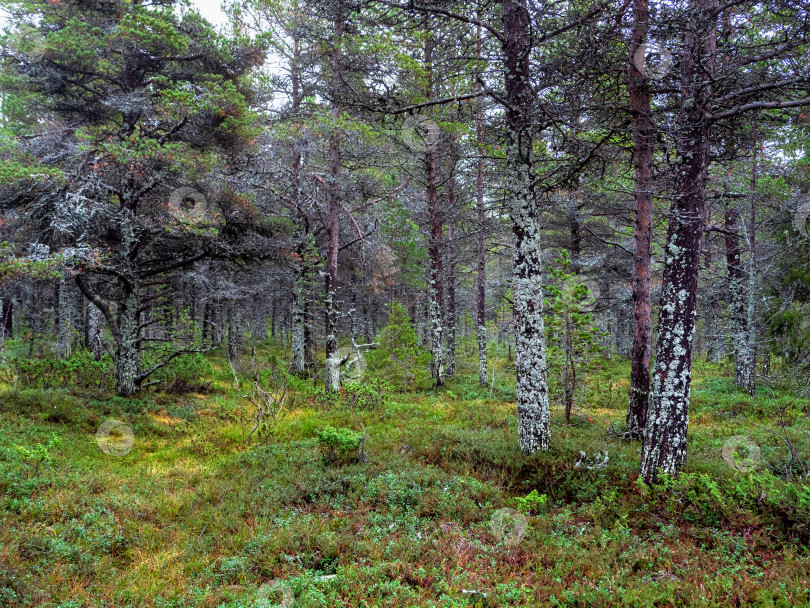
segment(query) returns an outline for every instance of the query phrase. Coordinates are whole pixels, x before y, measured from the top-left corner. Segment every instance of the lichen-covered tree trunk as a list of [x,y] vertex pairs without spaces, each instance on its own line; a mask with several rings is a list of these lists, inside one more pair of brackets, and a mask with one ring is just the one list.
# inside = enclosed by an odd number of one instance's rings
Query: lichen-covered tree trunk
[[508,194],[515,246],[513,265],[513,291],[516,357],[518,431],[519,447],[526,454],[548,449],[550,437],[550,418],[546,372],[546,350],[543,308],[541,230],[533,183],[531,120],[533,94],[530,83],[529,58],[531,47],[530,17],[525,0],[502,0],[502,10],[504,41],[507,138],[505,184]]
[[756,363],[756,325],[755,321],[756,303],[756,203],[757,181],[757,151],[755,147],[752,157],[751,180],[750,219],[748,231],[749,254],[748,275],[748,294],[746,316],[746,321],[748,330],[747,341],[747,348],[744,374],[745,386],[751,399],[755,397],[756,383],[755,367]]
[[[297,247],[294,282],[292,293],[291,328],[291,348],[292,352],[291,371],[295,375],[304,372],[307,368],[307,333],[306,329],[307,319],[307,308],[305,304],[305,294],[304,281],[309,278],[305,268],[308,253],[303,239]],[[308,223],[306,215],[301,208],[301,182],[302,154],[297,148],[294,152],[292,172],[292,196],[291,207],[298,218],[299,227],[304,233],[308,233]],[[300,71],[301,49],[299,37],[295,37],[293,43],[293,54],[291,60],[292,106],[294,114],[298,114],[302,100]]]
[[306,320],[303,300],[304,298],[301,271],[299,266],[295,275],[292,296],[292,307],[291,348],[292,352],[291,373],[297,374],[303,372],[306,367],[305,344],[305,326]]
[[268,337],[266,322],[266,310],[263,303],[260,298],[254,297],[252,301],[250,310],[251,314],[250,327],[251,339],[255,341],[262,341],[267,339]]
[[731,319],[731,329],[732,343],[735,366],[734,385],[747,388],[749,384],[748,374],[750,373],[751,361],[749,349],[746,298],[746,286],[741,261],[741,250],[739,232],[739,211],[732,207],[725,211],[725,240],[728,287],[729,308]]
[[[336,124],[330,136],[328,153],[330,170],[329,195],[329,206],[327,224],[327,266],[325,280],[325,330],[326,334],[325,347],[326,360],[325,389],[329,391],[336,391],[340,389],[339,361],[337,333],[337,292],[339,236],[339,212],[341,195],[340,174],[341,161],[340,156],[340,139],[339,128]],[[335,6],[334,34],[332,54],[332,78],[331,82],[332,104],[332,119],[337,123],[340,117],[340,97],[342,82],[342,66],[341,50],[344,25],[342,1]]]
[[57,352],[60,358],[70,358],[72,352],[74,328],[74,315],[73,294],[69,288],[70,283],[67,279],[63,279],[58,283],[57,290],[57,327],[58,331],[57,338]]
[[[476,208],[477,214],[476,223],[476,268],[475,322],[478,353],[478,366],[479,386],[487,386],[488,379],[486,316],[486,265],[485,234],[486,224],[484,194],[484,185],[485,151],[484,147],[482,105],[480,100],[476,107],[475,122],[477,153],[476,176]],[[477,29],[477,35],[476,58],[480,60],[481,56],[482,38],[481,25]],[[480,79],[477,84],[478,94],[482,93],[482,87]]]
[[[447,342],[446,377],[455,375],[456,351],[456,336],[457,314],[456,289],[456,264],[454,243],[455,235],[455,220],[451,217],[448,222],[448,244],[447,249],[448,265],[448,304],[447,319],[446,323],[447,329]],[[452,214],[454,207],[454,187],[451,179],[451,186],[449,194],[449,207]]]
[[93,356],[94,360],[99,361],[106,351],[104,342],[103,327],[104,320],[102,313],[96,305],[88,301],[87,306],[87,345]]
[[238,362],[244,347],[244,340],[241,308],[237,302],[231,302],[228,307],[227,340],[226,346],[228,355],[234,366],[238,366]]
[[633,59],[638,48],[646,40],[649,18],[649,0],[634,0],[633,27],[627,76],[632,113],[634,142],[633,157],[635,180],[635,218],[632,287],[633,342],[631,354],[631,376],[628,411],[626,421],[631,433],[639,437],[645,428],[649,397],[650,363],[652,344],[651,315],[651,290],[650,286],[653,206],[652,175],[654,128],[651,118],[651,108],[648,81],[635,65]]
[[137,286],[126,282],[122,285],[124,293],[117,308],[116,322],[116,343],[114,367],[114,382],[116,395],[122,397],[130,397],[139,391],[140,387],[139,377],[140,373],[140,356],[139,299]]
[[708,115],[711,110],[711,87],[706,83],[705,70],[710,70],[716,49],[716,20],[713,15],[718,0],[690,0],[689,28],[685,37],[683,67],[681,82],[681,107],[678,119],[678,155],[677,190],[670,212],[666,249],[655,365],[652,375],[652,395],[646,425],[640,472],[645,482],[653,483],[660,474],[676,474],[685,464],[691,372],[692,345],[695,323],[697,286],[701,238],[704,225],[704,209],[709,160],[709,128]]
[[[430,352],[432,356],[430,369],[435,387],[443,385],[445,372],[444,315],[444,296],[442,250],[444,227],[444,217],[439,206],[437,176],[437,153],[434,141],[425,138],[424,164],[429,231],[428,242],[428,307]],[[424,65],[427,76],[425,96],[429,101],[432,97],[432,54],[433,44],[429,32],[424,41],[425,58]]]

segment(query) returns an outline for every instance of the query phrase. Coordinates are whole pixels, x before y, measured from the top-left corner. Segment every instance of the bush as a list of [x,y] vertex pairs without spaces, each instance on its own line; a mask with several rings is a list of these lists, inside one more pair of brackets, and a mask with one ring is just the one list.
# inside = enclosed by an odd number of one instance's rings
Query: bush
[[177,357],[157,373],[155,380],[161,380],[163,388],[167,393],[182,394],[193,392],[201,393],[209,390],[212,382],[211,378],[213,370],[210,363],[201,352]]
[[362,456],[360,448],[361,446],[362,435],[346,428],[337,428],[328,426],[321,430],[317,431],[318,442],[325,461],[329,464],[346,463],[360,460]]
[[10,383],[16,381],[23,387],[45,389],[71,387],[85,389],[110,389],[113,385],[113,366],[111,356],[105,355],[99,361],[95,361],[91,352],[85,349],[77,349],[69,359],[59,359],[52,356],[12,359],[7,364],[3,374]]
[[9,391],[0,393],[0,410],[23,416],[29,416],[40,413],[45,421],[56,423],[76,423],[81,419],[83,411],[79,400],[65,392],[57,391],[29,390]]
[[428,366],[431,358],[430,353],[419,347],[417,335],[403,306],[395,302],[391,306],[388,322],[377,338],[380,347],[370,352],[367,357],[369,371],[392,386],[401,387],[403,392],[429,389],[433,383]]

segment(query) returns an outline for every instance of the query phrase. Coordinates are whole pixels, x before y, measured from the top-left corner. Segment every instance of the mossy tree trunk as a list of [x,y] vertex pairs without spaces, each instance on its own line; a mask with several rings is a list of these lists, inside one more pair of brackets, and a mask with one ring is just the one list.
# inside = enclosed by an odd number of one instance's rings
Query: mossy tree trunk
[[691,373],[692,345],[695,325],[697,285],[701,239],[704,226],[705,195],[709,161],[709,114],[711,110],[711,85],[706,82],[705,70],[711,71],[717,42],[716,23],[717,0],[691,0],[688,18],[690,23],[685,36],[677,146],[678,154],[677,190],[670,212],[666,249],[655,365],[652,376],[652,395],[646,425],[640,472],[645,482],[652,483],[662,474],[676,474],[685,465]]

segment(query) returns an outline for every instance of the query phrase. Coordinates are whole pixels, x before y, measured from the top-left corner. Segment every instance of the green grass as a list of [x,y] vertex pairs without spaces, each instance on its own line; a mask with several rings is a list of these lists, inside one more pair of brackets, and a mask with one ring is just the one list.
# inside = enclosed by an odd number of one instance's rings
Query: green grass
[[[607,426],[623,421],[629,365],[615,358],[604,361],[570,426],[554,406],[551,450],[528,458],[517,449],[514,384],[502,351],[494,388],[478,388],[471,356],[461,362],[458,375],[442,390],[386,394],[383,405],[362,409],[318,402],[306,387],[263,443],[246,444],[253,411],[237,397],[222,354],[211,355],[210,393],[181,396],[149,392],[138,400],[118,400],[102,390],[2,390],[0,404],[0,606],[243,607],[281,605],[282,593],[270,591],[270,581],[280,581],[292,591],[296,607],[373,606],[810,606],[810,488],[784,476],[785,450],[778,438],[741,420],[740,413],[761,426],[777,427],[779,407],[785,407],[789,434],[807,455],[807,402],[784,391],[761,390],[753,402],[732,386],[726,366],[695,365],[687,471],[653,489],[637,482],[640,444],[610,438]],[[548,499],[532,509],[521,542],[507,542],[494,535],[489,522],[498,509],[515,507],[533,490]],[[321,436],[328,427],[366,433],[366,463],[354,458],[325,459]],[[94,439],[97,427],[111,417],[131,425],[136,439],[131,453],[120,458],[101,452]],[[720,457],[725,441],[735,435],[745,435],[760,446],[762,459],[752,472],[737,472]],[[46,446],[55,437],[61,439],[37,470],[18,447]],[[582,450],[593,463],[597,453],[610,453],[606,469],[575,467]],[[282,353],[268,342],[259,349],[259,361]]]

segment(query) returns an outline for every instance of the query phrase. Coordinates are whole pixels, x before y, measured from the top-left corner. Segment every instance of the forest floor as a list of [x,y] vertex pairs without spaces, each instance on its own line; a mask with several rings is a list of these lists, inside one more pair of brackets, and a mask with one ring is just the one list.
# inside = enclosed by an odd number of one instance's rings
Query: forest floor
[[[377,403],[353,408],[340,401],[329,404],[315,396],[296,399],[283,413],[272,432],[248,446],[253,410],[236,392],[228,363],[215,353],[212,388],[205,394],[173,395],[152,392],[133,400],[116,399],[106,392],[6,388],[0,395],[0,606],[116,607],[391,606],[810,606],[810,485],[787,480],[785,444],[778,436],[749,422],[781,432],[780,408],[789,438],[803,454],[808,454],[808,400],[763,388],[753,401],[732,386],[726,366],[696,362],[692,397],[688,463],[685,473],[654,488],[636,482],[641,444],[612,437],[608,425],[623,421],[629,371],[627,361],[607,360],[589,378],[590,391],[569,425],[555,406],[550,451],[527,458],[517,448],[514,384],[507,369],[499,369],[493,390],[479,388],[470,360],[442,390],[387,394]],[[317,432],[329,426],[366,432],[365,463],[349,457],[330,460]],[[95,435],[100,423],[112,418],[128,423],[135,434],[131,452],[118,458],[99,449]],[[734,436],[745,436],[759,448],[734,466],[723,460],[722,448]]]

